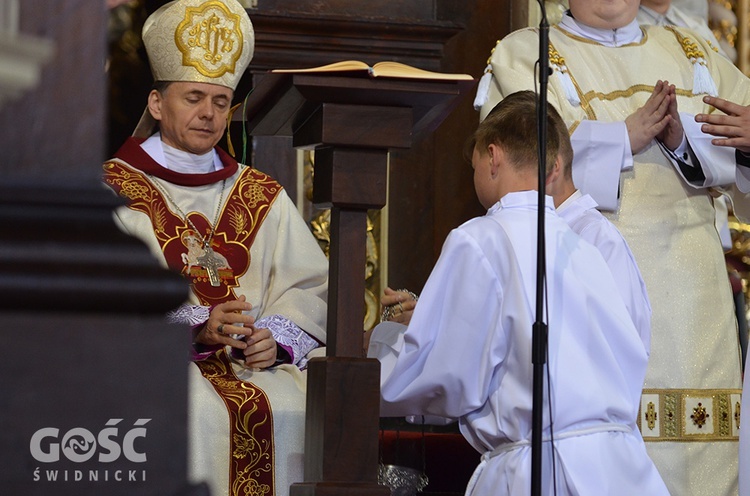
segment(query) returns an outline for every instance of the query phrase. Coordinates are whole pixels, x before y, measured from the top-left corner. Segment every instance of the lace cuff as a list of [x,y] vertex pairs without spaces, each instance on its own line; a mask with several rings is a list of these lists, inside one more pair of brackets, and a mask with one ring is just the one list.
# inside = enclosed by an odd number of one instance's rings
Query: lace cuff
[[[193,339],[198,330],[209,318],[211,307],[195,305],[184,304],[177,308],[167,313],[166,318],[167,322],[173,324],[186,324],[192,326]],[[199,361],[204,360],[212,355],[222,348],[222,345],[208,346],[194,343],[192,349],[192,361]]]
[[210,307],[204,306],[183,304],[178,308],[167,313],[167,320],[169,323],[188,324],[194,327],[203,324],[208,320],[210,313]]
[[304,368],[307,362],[306,355],[311,351],[319,346],[319,343],[293,322],[286,318],[279,315],[274,315],[258,319],[255,323],[255,327],[260,328],[266,328],[270,330],[276,342],[283,346],[290,351],[292,362],[300,368]]

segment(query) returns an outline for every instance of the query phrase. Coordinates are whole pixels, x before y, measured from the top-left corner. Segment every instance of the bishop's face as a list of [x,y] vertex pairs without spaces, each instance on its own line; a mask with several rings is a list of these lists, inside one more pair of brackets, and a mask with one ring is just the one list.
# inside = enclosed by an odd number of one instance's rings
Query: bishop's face
[[149,109],[152,115],[159,123],[162,140],[168,145],[180,150],[200,155],[207,153],[218,143],[225,131],[233,93],[231,89],[223,86],[205,83],[181,82],[172,82],[163,93],[153,90],[149,96]]
[[638,0],[569,0],[569,4],[572,15],[578,21],[589,26],[602,29],[617,29],[626,26],[636,18],[640,1]]

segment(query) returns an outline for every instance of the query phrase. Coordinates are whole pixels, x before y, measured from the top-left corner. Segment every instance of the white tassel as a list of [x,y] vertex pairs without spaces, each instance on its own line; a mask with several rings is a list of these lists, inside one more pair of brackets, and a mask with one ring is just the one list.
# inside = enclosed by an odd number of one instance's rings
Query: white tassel
[[695,95],[706,93],[707,94],[715,97],[719,95],[714,81],[705,63],[704,59],[700,58],[696,59],[691,57],[691,61],[693,64],[694,70],[693,93]]
[[473,105],[474,109],[478,111],[481,110],[482,106],[487,103],[489,96],[490,85],[492,78],[492,70],[491,65],[488,64],[484,71],[484,73],[478,84],[477,91]]
[[561,67],[556,66],[556,70],[555,72],[563,88],[566,98],[572,106],[578,106],[582,103],[574,86],[571,78],[565,66]]

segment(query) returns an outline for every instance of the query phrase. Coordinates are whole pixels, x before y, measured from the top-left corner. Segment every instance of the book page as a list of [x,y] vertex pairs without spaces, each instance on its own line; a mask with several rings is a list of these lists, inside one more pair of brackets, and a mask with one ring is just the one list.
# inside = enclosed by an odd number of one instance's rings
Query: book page
[[414,67],[409,65],[391,61],[384,61],[375,64],[372,69],[372,72],[375,77],[396,77],[422,79],[453,80],[472,80],[473,76],[466,74],[444,73],[429,71]]
[[444,73],[429,71],[398,62],[390,61],[377,62],[372,68],[362,61],[352,60],[346,60],[317,67],[294,69],[275,69],[270,72],[277,73],[317,73],[358,71],[367,72],[370,76],[375,77],[408,78],[412,79],[453,80],[473,80],[473,76],[466,74]]
[[270,72],[279,73],[295,73],[318,72],[335,72],[352,71],[356,70],[361,71],[369,71],[370,67],[366,63],[355,60],[345,60],[317,67],[296,69],[274,69]]

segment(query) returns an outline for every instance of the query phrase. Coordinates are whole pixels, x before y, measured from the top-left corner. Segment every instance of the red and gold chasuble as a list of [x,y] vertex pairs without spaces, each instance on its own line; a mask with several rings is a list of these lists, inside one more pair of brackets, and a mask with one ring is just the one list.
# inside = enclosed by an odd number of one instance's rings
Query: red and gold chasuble
[[[139,139],[130,139],[117,153],[119,159],[104,163],[104,181],[119,195],[127,200],[129,208],[143,213],[150,218],[154,233],[169,267],[189,279],[192,290],[202,305],[211,306],[237,298],[233,289],[239,285],[238,280],[247,270],[250,264],[250,248],[257,233],[281,187],[276,181],[261,172],[248,167],[242,170],[239,177],[229,190],[211,238],[211,223],[201,212],[187,212],[187,220],[174,211],[174,206],[147,176],[150,171],[165,173],[141,148]],[[274,495],[273,425],[270,403],[265,392],[251,383],[239,380],[233,372],[230,357],[222,350],[206,360],[195,362],[224,402],[229,413],[230,436],[229,471],[229,494]],[[219,285],[212,285],[206,268],[199,263],[204,252],[201,241],[209,238],[212,249],[221,261],[218,267]],[[217,148],[226,168],[225,175],[237,170],[237,162]],[[142,171],[125,163],[145,164]]]

